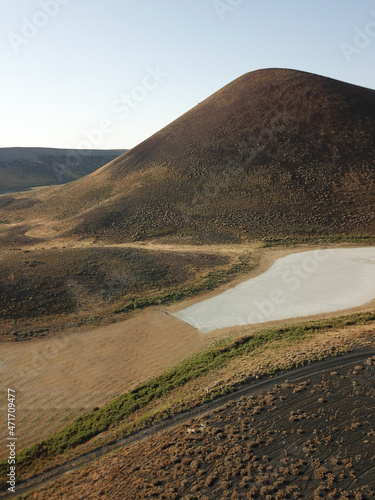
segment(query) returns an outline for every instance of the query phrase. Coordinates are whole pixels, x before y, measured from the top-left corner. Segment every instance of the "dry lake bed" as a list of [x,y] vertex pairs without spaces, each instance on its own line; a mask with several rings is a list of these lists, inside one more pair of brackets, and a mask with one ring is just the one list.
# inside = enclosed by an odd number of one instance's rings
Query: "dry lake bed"
[[375,298],[375,246],[365,248],[331,249],[310,251],[293,254],[277,259],[266,272],[216,296],[179,311],[175,315],[204,333],[227,327],[252,324],[315,315],[343,310],[364,305]]

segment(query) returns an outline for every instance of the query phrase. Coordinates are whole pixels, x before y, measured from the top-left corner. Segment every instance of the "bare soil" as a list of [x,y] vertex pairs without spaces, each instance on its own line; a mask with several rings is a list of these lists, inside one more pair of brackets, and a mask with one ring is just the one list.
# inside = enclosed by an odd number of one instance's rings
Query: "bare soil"
[[[206,345],[204,340],[194,328],[172,316],[166,315],[162,312],[149,310],[135,315],[127,321],[85,332],[75,331],[65,333],[54,339],[37,340],[32,342],[10,343],[2,345],[1,379],[3,388],[10,387],[17,391],[18,450],[38,442],[84,413],[111,400],[119,394],[130,390],[140,383],[174,365],[202,349]],[[5,457],[6,452],[3,447],[0,459]],[[1,414],[5,423],[5,406]]]

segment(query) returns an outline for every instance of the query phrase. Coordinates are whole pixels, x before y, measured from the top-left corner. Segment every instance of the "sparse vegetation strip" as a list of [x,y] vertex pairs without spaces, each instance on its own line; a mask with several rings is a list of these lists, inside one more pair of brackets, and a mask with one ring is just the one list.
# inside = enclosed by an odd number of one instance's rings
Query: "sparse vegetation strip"
[[266,237],[262,240],[264,248],[277,247],[284,247],[305,244],[311,245],[324,244],[346,243],[366,245],[375,245],[375,235],[322,235],[320,236],[298,236],[276,237]]

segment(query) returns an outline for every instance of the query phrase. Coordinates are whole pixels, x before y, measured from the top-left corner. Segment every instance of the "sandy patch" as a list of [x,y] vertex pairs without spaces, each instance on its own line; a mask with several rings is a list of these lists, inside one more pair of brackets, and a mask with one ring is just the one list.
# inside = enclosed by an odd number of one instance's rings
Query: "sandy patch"
[[[0,373],[4,395],[8,386],[16,391],[18,450],[34,443],[83,413],[108,402],[117,395],[133,388],[141,382],[161,372],[202,349],[206,343],[196,330],[186,323],[155,309],[135,315],[127,321],[83,332],[78,331],[65,334],[53,339],[40,340],[29,343],[9,343],[2,346]],[[6,416],[1,411],[1,419],[5,424]]]

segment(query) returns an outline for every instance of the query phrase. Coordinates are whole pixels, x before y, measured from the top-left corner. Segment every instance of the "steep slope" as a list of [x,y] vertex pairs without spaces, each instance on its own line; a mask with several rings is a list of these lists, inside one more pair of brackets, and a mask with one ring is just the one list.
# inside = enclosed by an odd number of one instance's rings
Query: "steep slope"
[[[232,82],[168,126],[124,155],[87,177],[29,200],[34,213],[51,213],[59,221],[60,231],[82,237],[94,236],[100,239],[120,241],[170,235],[189,236],[201,241],[230,241],[274,235],[337,233],[374,233],[375,169],[375,91],[303,72],[279,69],[270,69],[249,73]],[[23,204],[18,200],[8,200],[7,211],[20,206],[17,212],[21,213]]]
[[0,193],[8,192],[40,186],[66,183],[72,181],[89,174],[124,153],[125,149],[117,150],[79,150],[44,148],[0,148]]

